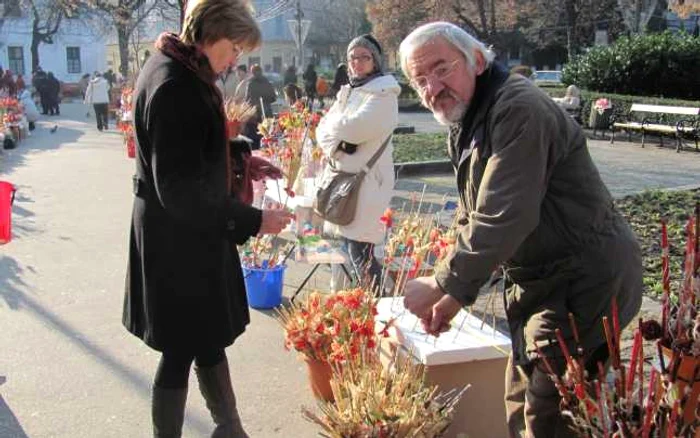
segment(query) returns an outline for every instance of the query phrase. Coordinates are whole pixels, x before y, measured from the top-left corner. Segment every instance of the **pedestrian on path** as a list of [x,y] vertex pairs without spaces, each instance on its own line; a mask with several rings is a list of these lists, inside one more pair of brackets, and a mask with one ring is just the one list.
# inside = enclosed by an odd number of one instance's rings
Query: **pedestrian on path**
[[156,50],[139,74],[134,93],[134,124],[137,146],[133,209],[123,319],[126,329],[162,355],[154,379],[151,405],[154,437],[181,437],[191,365],[194,361],[200,389],[216,425],[213,437],[247,438],[238,413],[225,350],[245,329],[250,320],[243,276],[236,244],[242,244],[256,234],[277,234],[291,221],[291,215],[283,210],[259,210],[239,201],[228,192],[226,150],[227,142],[222,100],[215,84],[218,75],[236,62],[241,53],[254,50],[261,45],[261,35],[248,0],[193,0],[187,3],[182,34],[163,33],[156,40]]
[[417,27],[400,45],[401,68],[436,119],[451,128],[447,147],[457,174],[457,185],[464,214],[455,250],[435,270],[435,275],[408,281],[405,290],[405,306],[420,318],[429,333],[438,335],[462,307],[473,304],[481,287],[501,265],[508,285],[505,300],[512,341],[512,351],[506,373],[506,419],[511,437],[572,437],[565,418],[559,412],[560,395],[545,370],[539,351],[561,365],[560,345],[547,342],[555,338],[554,329],[561,329],[572,352],[573,335],[568,319],[569,311],[574,315],[590,375],[595,376],[598,362],[605,364],[608,354],[601,321],[604,316],[611,317],[611,302],[616,298],[621,328],[627,325],[640,309],[643,286],[641,252],[635,236],[617,210],[591,159],[581,127],[554,102],[523,76],[509,74],[485,45],[454,24],[438,22]]
[[392,132],[398,123],[398,96],[401,88],[392,75],[383,73],[382,50],[378,42],[370,35],[362,35],[352,40],[347,49],[348,64],[350,69],[350,83],[341,87],[338,97],[327,113],[321,120],[317,129],[318,143],[336,170],[353,173],[360,172],[377,152],[381,154],[364,178],[360,187],[354,221],[337,229],[346,241],[351,262],[357,278],[364,284],[381,285],[381,267],[373,253],[374,245],[382,241],[385,234],[384,226],[379,219],[389,205],[393,193],[394,185]]
[[99,72],[95,72],[93,79],[89,83],[85,95],[84,103],[88,105],[92,104],[94,110],[98,130],[101,131],[109,129],[109,85]]

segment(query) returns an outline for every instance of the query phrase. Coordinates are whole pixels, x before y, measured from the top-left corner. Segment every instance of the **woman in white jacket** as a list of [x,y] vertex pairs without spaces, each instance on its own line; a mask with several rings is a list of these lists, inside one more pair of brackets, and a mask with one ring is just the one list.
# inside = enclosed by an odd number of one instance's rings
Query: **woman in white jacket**
[[87,105],[92,104],[95,112],[97,127],[99,131],[107,130],[109,123],[109,114],[108,110],[109,104],[109,83],[99,72],[95,72],[94,78],[90,81],[86,91],[84,102]]
[[[398,123],[398,98],[400,87],[392,75],[384,75],[382,67],[382,50],[375,38],[367,34],[354,39],[348,46],[347,55],[350,83],[342,87],[338,93],[334,104],[320,122],[317,131],[317,139],[325,154],[341,170],[349,172],[359,172],[391,135]],[[355,218],[350,224],[338,227],[338,232],[346,240],[351,261],[359,280],[379,286],[382,268],[373,255],[374,244],[380,243],[384,239],[385,230],[380,218],[389,205],[394,188],[393,147],[390,139],[387,147],[365,177],[361,185]]]

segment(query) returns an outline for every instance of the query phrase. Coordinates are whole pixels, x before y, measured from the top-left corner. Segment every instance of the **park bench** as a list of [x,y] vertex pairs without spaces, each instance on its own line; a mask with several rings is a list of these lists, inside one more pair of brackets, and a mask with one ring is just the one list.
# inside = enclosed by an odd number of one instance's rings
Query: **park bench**
[[[610,143],[614,143],[616,129],[626,131],[629,137],[632,132],[642,132],[642,147],[645,146],[646,134],[659,135],[662,147],[664,135],[676,138],[676,151],[680,153],[683,139],[692,139],[695,143],[696,150],[698,150],[698,142],[700,135],[700,108],[655,105],[639,104],[633,104],[627,116],[624,121],[617,121],[618,117],[614,117],[611,121],[612,135]],[[664,115],[681,116],[688,116],[673,123],[662,123],[659,118]]]

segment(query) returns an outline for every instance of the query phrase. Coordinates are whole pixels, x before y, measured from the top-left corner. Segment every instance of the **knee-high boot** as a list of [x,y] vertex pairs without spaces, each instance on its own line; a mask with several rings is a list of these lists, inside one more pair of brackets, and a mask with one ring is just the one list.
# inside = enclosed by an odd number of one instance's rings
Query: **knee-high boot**
[[152,417],[154,438],[180,438],[182,430],[187,394],[187,388],[175,389],[161,388],[154,385],[152,397]]
[[225,357],[221,362],[211,367],[196,367],[196,374],[198,378],[200,389],[216,426],[211,438],[249,438],[243,428],[236,406],[236,402],[230,378],[228,363]]

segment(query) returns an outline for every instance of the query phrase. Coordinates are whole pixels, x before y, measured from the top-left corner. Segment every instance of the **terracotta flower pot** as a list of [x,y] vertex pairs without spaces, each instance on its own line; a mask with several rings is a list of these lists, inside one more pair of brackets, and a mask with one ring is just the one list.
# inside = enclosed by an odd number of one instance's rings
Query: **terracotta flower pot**
[[307,366],[309,381],[313,394],[319,399],[326,401],[333,401],[334,398],[330,383],[332,375],[332,370],[330,364],[327,362],[309,358],[304,358]]
[[[700,364],[700,357],[683,357],[677,373],[676,384],[681,395],[688,384],[692,381],[694,372],[697,365]],[[700,381],[695,381],[692,387],[690,395],[684,409],[684,422],[687,424],[693,420],[695,412],[700,396]],[[664,360],[665,367],[669,367],[673,356],[672,350],[661,344]],[[700,432],[695,436],[700,438]]]

